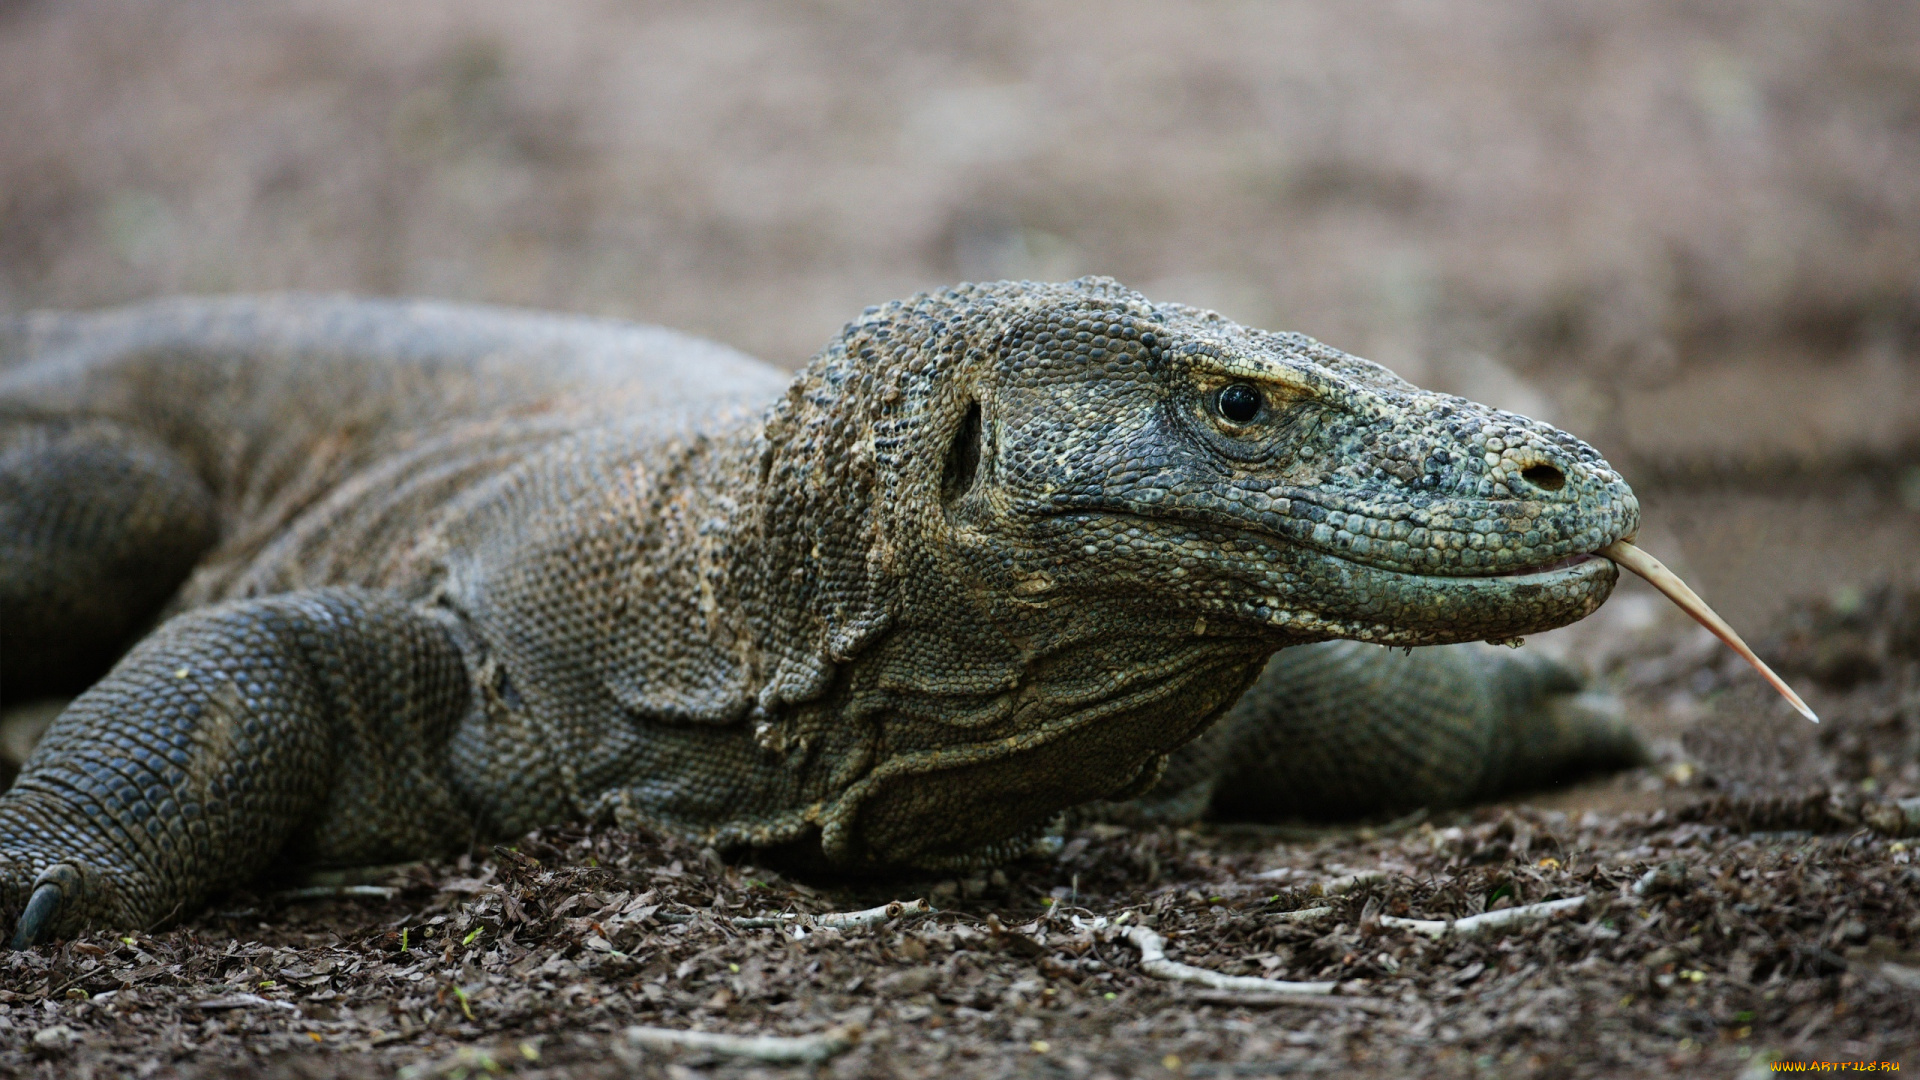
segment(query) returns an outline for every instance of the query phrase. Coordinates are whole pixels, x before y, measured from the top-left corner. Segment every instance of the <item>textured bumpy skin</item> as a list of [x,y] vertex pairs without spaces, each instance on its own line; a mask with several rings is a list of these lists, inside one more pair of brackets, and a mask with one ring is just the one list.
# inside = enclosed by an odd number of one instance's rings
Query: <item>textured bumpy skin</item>
[[1537,788],[1575,769],[1635,763],[1643,750],[1611,697],[1586,693],[1571,672],[1542,656],[1478,644],[1411,650],[1384,650],[1346,640],[1291,648],[1275,655],[1253,687],[1218,723],[1176,755],[1160,787],[1129,810],[1153,819],[1187,819],[1207,809],[1227,819],[1339,819],[1460,805],[1519,789]]
[[1164,818],[1205,812],[1333,816],[1471,799],[1569,767],[1631,759],[1633,738],[1555,667],[1483,646],[1401,652],[1379,648],[1507,639],[1583,618],[1608,596],[1617,569],[1591,553],[1638,527],[1635,498],[1592,448],[1544,424],[1410,386],[1383,369],[1298,335],[1265,333],[1091,280],[966,286],[868,310],[793,379],[729,350],[653,328],[458,306],[304,298],[168,302],[94,315],[33,315],[0,324],[0,624],[7,701],[92,683],[59,718],[0,804],[0,914],[18,912],[34,890],[59,899],[51,929],[154,924],[276,863],[354,863],[435,854],[566,818],[597,815],[847,868],[962,865],[1017,854],[1063,809],[1088,804]]

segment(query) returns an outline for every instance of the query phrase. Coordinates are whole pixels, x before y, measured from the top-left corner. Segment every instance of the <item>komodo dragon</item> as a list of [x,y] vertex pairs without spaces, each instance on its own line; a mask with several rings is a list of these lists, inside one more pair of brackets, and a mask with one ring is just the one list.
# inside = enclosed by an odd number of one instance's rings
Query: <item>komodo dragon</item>
[[1618,568],[1591,553],[1636,531],[1637,499],[1592,447],[1548,425],[1413,385],[1305,336],[1252,330],[1190,307],[1154,304],[1108,279],[962,286],[866,310],[794,378],[720,346],[650,327],[447,304],[300,298],[165,301],[97,314],[35,314],[0,322],[0,624],[8,701],[87,687],[56,720],[0,803],[0,917],[19,920],[17,939],[165,922],[275,865],[364,864],[430,856],[572,818],[602,817],[832,868],[955,867],[1019,855],[1066,808],[1101,801],[1144,816],[1346,814],[1469,800],[1573,766],[1632,759],[1633,736],[1548,662],[1484,645],[1412,652],[1377,647],[1503,640],[1581,619],[1610,595]]

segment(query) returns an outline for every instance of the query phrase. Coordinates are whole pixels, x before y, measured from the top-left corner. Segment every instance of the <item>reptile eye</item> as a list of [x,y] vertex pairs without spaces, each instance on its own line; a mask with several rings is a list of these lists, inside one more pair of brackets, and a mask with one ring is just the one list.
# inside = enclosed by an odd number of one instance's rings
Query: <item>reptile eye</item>
[[1258,414],[1263,404],[1261,392],[1251,384],[1235,383],[1222,390],[1216,399],[1216,408],[1223,418],[1235,424],[1242,424],[1252,421]]

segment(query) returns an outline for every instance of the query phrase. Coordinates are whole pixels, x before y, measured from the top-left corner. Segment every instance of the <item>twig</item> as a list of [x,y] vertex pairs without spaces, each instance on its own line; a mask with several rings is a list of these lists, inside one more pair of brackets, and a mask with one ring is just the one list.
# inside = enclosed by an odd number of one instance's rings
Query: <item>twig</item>
[[723,1056],[740,1057],[768,1063],[821,1063],[849,1050],[857,1043],[861,1032],[857,1026],[837,1027],[816,1035],[804,1036],[779,1036],[769,1035],[743,1036],[645,1026],[632,1026],[625,1029],[625,1037],[631,1044],[653,1050],[699,1050]]
[[1511,925],[1547,918],[1560,912],[1574,910],[1584,905],[1589,897],[1581,896],[1492,911],[1458,920],[1428,920],[1381,916],[1378,921],[1381,926],[1406,929],[1438,939],[1450,933],[1460,936],[1470,936]]
[[[933,913],[935,909],[924,898],[910,901],[895,901],[878,907],[851,912],[836,912],[813,915],[802,913],[786,913],[774,916],[731,917],[722,921],[734,927],[745,929],[786,927],[844,930],[877,926],[902,916]],[[675,923],[690,923],[696,918],[692,914],[655,912],[654,917],[664,922]]]
[[398,894],[399,890],[393,887],[369,885],[312,885],[273,893],[273,899],[290,902],[350,898],[390,900]]
[[1911,991],[1920,991],[1920,969],[1891,962],[1881,962],[1879,969],[1881,976],[1895,985]]
[[1134,927],[1127,931],[1127,939],[1141,952],[1141,968],[1149,975],[1159,978],[1198,984],[1215,990],[1252,992],[1266,994],[1331,995],[1336,987],[1335,982],[1292,982],[1245,976],[1231,976],[1165,959],[1164,941],[1160,935],[1144,927]]
[[1343,895],[1361,887],[1386,879],[1390,875],[1379,871],[1369,871],[1337,877],[1315,884],[1308,889],[1309,895],[1318,897]]
[[1648,870],[1630,889],[1635,896],[1645,896],[1650,893],[1673,892],[1683,891],[1687,885],[1688,871],[1685,863],[1678,860],[1674,860],[1660,866]]
[[41,998],[55,998],[90,978],[100,975],[101,971],[96,967],[91,968],[56,987],[42,991]]
[[1303,993],[1287,993],[1281,994],[1232,992],[1212,990],[1202,990],[1191,995],[1192,1000],[1204,1003],[1254,1008],[1271,1007],[1297,1007],[1319,1009],[1349,1008],[1372,1013],[1389,1013],[1394,1011],[1393,1003],[1348,995],[1323,995]]
[[192,1007],[205,1011],[218,1011],[254,1007],[270,1007],[294,1011],[298,1011],[298,1006],[290,1002],[276,1000],[249,993],[237,993],[216,998],[195,1002]]
[[1297,910],[1272,914],[1270,918],[1275,921],[1294,922],[1311,922],[1332,915],[1336,909],[1329,906],[1316,906]]
[[903,916],[932,913],[935,909],[923,898],[909,901],[894,901],[878,907],[851,912],[810,915],[799,913],[787,913],[771,917],[737,917],[731,920],[734,926],[742,928],[760,928],[794,926],[842,930],[876,926]]

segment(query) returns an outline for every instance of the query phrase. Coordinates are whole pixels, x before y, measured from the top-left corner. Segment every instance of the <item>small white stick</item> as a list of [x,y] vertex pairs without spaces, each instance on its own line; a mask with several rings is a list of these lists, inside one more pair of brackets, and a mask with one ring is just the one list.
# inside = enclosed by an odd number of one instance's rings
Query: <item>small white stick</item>
[[1600,554],[1642,577],[1751,664],[1795,709],[1812,722],[1819,723],[1819,718],[1793,689],[1750,649],[1741,637],[1676,575],[1656,558],[1625,540],[1619,540],[1600,550]]
[[291,1002],[270,999],[251,993],[237,993],[193,1003],[194,1008],[210,1012],[255,1007],[269,1007],[295,1011],[299,1011],[299,1006]]
[[1315,896],[1326,896],[1343,895],[1363,886],[1384,880],[1389,876],[1385,873],[1378,871],[1367,871],[1333,878],[1315,884],[1309,888],[1309,894]]
[[1471,936],[1513,924],[1546,918],[1563,911],[1575,910],[1585,904],[1588,896],[1581,896],[1492,911],[1458,920],[1427,920],[1382,916],[1378,919],[1380,926],[1410,930],[1437,939],[1450,933],[1460,936]]
[[1332,995],[1324,996],[1294,993],[1284,994],[1251,994],[1235,992],[1201,990],[1192,995],[1193,1000],[1206,1003],[1255,1008],[1281,1006],[1314,1009],[1334,1009],[1349,1008],[1372,1013],[1390,1013],[1394,1011],[1392,1002],[1349,995]]
[[1286,912],[1273,914],[1270,918],[1275,921],[1296,922],[1305,922],[1314,921],[1334,914],[1334,908],[1326,906],[1317,906]]
[[907,915],[932,913],[934,909],[924,898],[910,901],[895,901],[878,907],[851,912],[826,913],[815,915],[800,913],[789,913],[768,917],[734,917],[730,925],[741,928],[763,928],[795,926],[841,930],[876,926]]
[[1331,995],[1336,987],[1335,982],[1292,982],[1245,976],[1231,976],[1165,959],[1164,938],[1146,927],[1135,927],[1127,931],[1127,939],[1141,952],[1141,967],[1147,974],[1158,978],[1193,983],[1219,990],[1274,994]]
[[354,898],[388,900],[398,895],[399,890],[393,887],[372,885],[315,885],[286,890],[273,894],[274,899],[288,902],[316,900]]
[[628,1043],[651,1050],[699,1050],[719,1055],[744,1058],[767,1063],[822,1063],[850,1049],[858,1042],[860,1031],[853,1027],[839,1027],[811,1036],[783,1036],[767,1035],[743,1036],[646,1026],[629,1026],[624,1033]]

